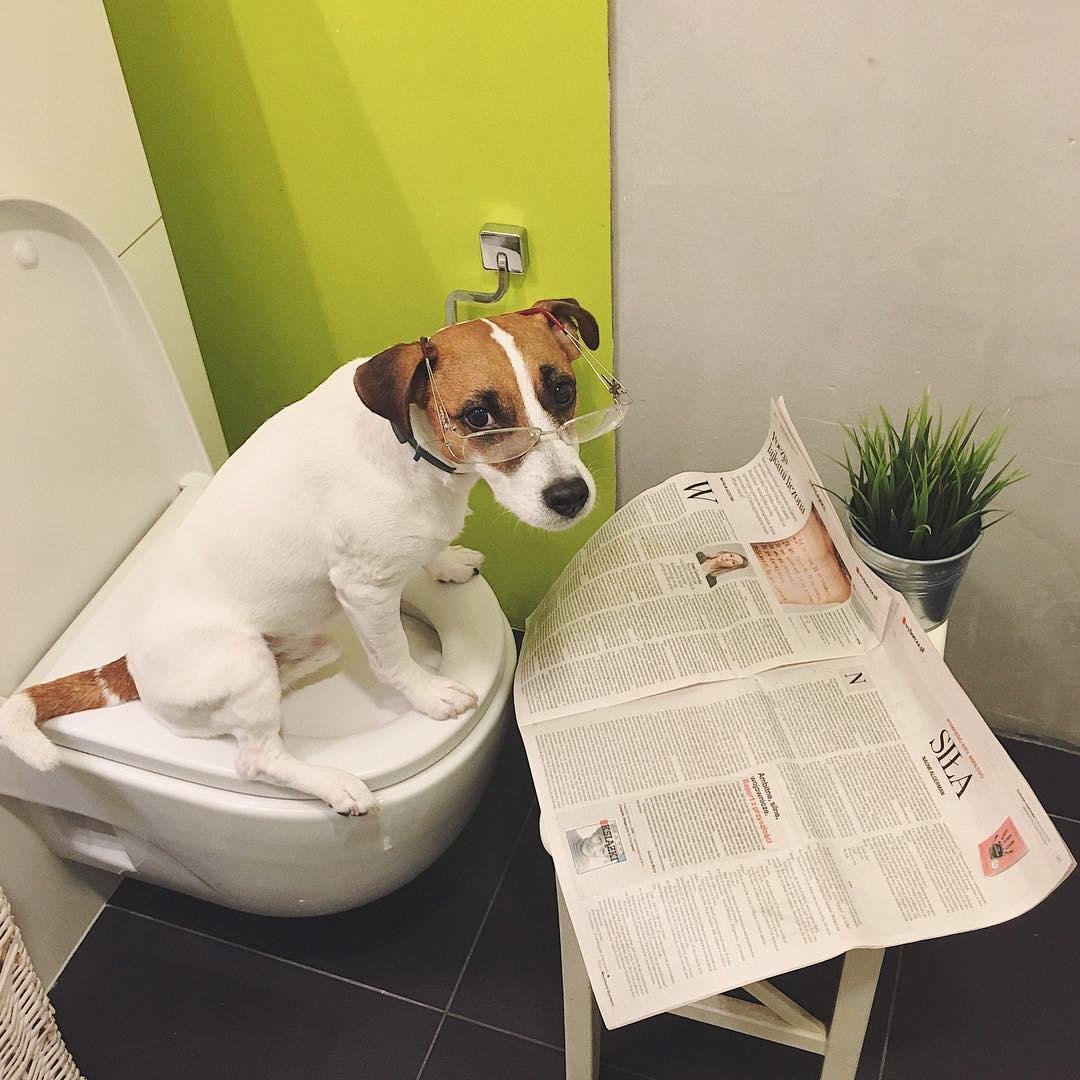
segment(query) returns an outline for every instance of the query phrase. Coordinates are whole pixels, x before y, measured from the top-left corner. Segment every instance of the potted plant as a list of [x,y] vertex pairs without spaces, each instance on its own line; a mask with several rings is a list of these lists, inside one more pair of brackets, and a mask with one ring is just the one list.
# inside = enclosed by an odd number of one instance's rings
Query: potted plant
[[838,497],[847,506],[852,544],[858,554],[879,576],[905,596],[924,629],[932,629],[947,618],[957,586],[975,548],[986,529],[1007,515],[992,505],[1003,490],[1027,475],[1012,464],[1012,459],[988,476],[1004,438],[1005,424],[1000,424],[981,440],[974,433],[982,415],[969,408],[945,429],[940,408],[934,413],[926,390],[919,403],[909,408],[899,430],[882,407],[874,421],[864,418],[857,427],[844,426],[844,460],[837,462],[847,473],[851,495]]

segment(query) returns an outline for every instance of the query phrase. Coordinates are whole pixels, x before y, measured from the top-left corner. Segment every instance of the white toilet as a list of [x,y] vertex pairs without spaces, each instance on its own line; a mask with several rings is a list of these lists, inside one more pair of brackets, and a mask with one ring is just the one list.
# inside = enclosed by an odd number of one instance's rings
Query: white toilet
[[[344,819],[313,798],[237,776],[232,740],[183,739],[171,734],[137,702],[51,720],[43,728],[62,749],[59,769],[39,774],[0,748],[0,793],[23,801],[26,813],[56,853],[242,910],[273,915],[313,915],[351,908],[383,896],[423,871],[447,848],[466,822],[487,783],[500,745],[515,660],[514,638],[493,594],[481,577],[465,585],[438,585],[422,574],[405,590],[403,617],[416,659],[476,689],[481,706],[461,718],[440,723],[421,715],[372,676],[362,650],[344,621],[335,631],[344,649],[342,661],[300,684],[284,701],[284,734],[292,753],[314,763],[335,765],[360,775],[380,797],[379,815]],[[112,660],[126,651],[126,633],[164,545],[209,481],[209,462],[157,334],[120,264],[85,226],[63,211],[31,199],[0,199],[0,318],[4,353],[0,369],[0,506],[4,507],[0,586],[5,608],[0,631],[0,693]]]

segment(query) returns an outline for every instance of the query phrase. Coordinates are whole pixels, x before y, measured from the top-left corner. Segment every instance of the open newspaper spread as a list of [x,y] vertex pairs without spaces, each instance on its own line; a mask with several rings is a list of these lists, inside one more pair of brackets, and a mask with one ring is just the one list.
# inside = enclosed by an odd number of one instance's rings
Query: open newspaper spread
[[564,571],[528,623],[514,690],[517,713],[540,803],[544,834],[603,1018],[612,1028],[859,947],[883,947],[989,925],[1022,914],[1052,891],[1074,867],[1072,857],[1029,787],[919,627],[906,603],[858,560],[782,401],[774,402],[766,445],[748,465],[728,473],[683,473],[635,498],[602,526]]

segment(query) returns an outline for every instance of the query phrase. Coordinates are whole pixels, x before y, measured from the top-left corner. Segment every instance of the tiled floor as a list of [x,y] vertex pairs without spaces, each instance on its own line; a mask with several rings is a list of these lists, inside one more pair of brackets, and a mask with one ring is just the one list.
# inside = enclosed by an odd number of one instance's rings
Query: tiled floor
[[[531,786],[516,734],[511,735],[492,786],[461,838],[433,868],[390,898],[353,912],[308,920],[280,920],[242,915],[131,881],[122,886],[64,972],[52,995],[69,1046],[89,1080],[562,1080],[563,1066],[557,925],[550,863],[539,845]],[[1002,927],[892,950],[887,954],[858,1080],[924,1080],[952,1076],[1018,1080],[1063,1080],[1080,1074],[1074,1038],[1080,947],[1080,878],[1074,877],[1037,910]],[[667,1016],[604,1034],[603,1080],[810,1080],[818,1075],[820,1057]],[[1073,851],[1080,850],[1077,798],[1080,757],[1020,744],[1009,745],[1044,802]],[[840,966],[836,961],[776,981],[819,1015],[827,1017]]]

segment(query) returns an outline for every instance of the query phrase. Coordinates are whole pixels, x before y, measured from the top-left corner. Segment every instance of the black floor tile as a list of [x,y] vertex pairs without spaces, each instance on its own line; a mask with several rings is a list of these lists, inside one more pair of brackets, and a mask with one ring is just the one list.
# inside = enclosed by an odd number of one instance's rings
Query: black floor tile
[[[421,1080],[565,1080],[564,1058],[561,1051],[448,1016],[422,1073]],[[630,1080],[633,1075],[606,1065],[600,1070],[600,1080]]]
[[1016,738],[1002,737],[1001,742],[1034,791],[1046,812],[1080,821],[1080,753]]
[[455,1013],[557,1045],[563,1042],[561,974],[557,910],[552,862],[539,841],[537,814],[532,814],[451,1006]]
[[[887,1080],[911,1080],[923,1077],[991,1077],[995,1080],[1059,1080],[1080,1075],[1080,1056],[1075,1043],[1076,1003],[1080,990],[1080,923],[1075,916],[1080,903],[1080,878],[1075,873],[1049,898],[1026,915],[996,927],[905,946],[883,1077]],[[1055,822],[1073,853],[1080,851],[1080,823]]]
[[511,727],[491,785],[460,837],[426,873],[386,898],[350,912],[304,919],[290,919],[248,915],[132,880],[124,882],[110,903],[309,966],[439,1007],[446,1005],[534,795],[518,733]]
[[105,1080],[295,1080],[303,1076],[323,1080],[410,1080],[416,1075],[438,1023],[439,1013],[114,909],[106,909],[69,963],[51,994],[66,1042],[81,1070],[89,1077]]
[[676,1016],[664,1014],[603,1034],[602,1058],[613,1065],[641,1072],[658,1080],[747,1080],[819,1080],[822,1059],[819,1055],[780,1045]]

